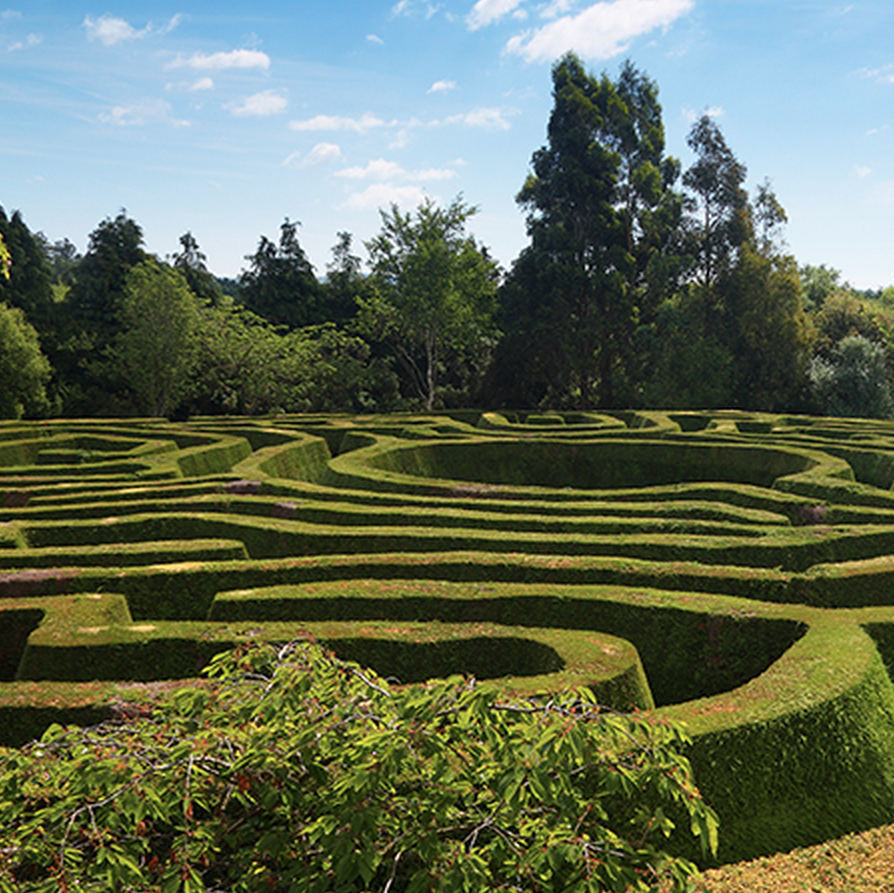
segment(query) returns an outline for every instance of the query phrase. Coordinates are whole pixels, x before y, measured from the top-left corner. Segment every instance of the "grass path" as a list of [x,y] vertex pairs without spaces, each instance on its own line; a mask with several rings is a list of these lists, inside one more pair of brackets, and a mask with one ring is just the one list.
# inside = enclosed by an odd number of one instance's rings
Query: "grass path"
[[747,862],[728,865],[703,873],[705,893],[894,893],[894,825],[889,825],[814,846]]

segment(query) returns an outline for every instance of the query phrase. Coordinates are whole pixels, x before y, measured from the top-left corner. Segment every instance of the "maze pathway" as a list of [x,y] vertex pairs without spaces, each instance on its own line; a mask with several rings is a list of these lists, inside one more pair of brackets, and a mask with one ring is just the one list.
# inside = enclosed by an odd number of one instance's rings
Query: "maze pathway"
[[441,415],[281,416],[256,420],[201,418],[178,424],[145,419],[0,423],[0,743],[15,746],[39,734],[52,722],[90,723],[132,712],[158,691],[195,676],[216,651],[256,638],[281,641],[311,633],[342,655],[406,683],[464,671],[524,694],[586,684],[613,708],[650,710],[686,723],[693,738],[689,753],[699,786],[721,817],[721,860],[755,857],[894,820],[894,423],[741,413],[457,413]]

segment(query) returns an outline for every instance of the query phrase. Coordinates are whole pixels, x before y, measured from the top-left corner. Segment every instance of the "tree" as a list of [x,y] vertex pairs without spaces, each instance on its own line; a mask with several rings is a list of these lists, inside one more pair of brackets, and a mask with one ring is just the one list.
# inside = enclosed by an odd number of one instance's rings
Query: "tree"
[[744,188],[745,167],[737,161],[714,120],[704,115],[694,126],[688,141],[698,158],[684,176],[684,183],[692,192],[685,228],[693,259],[691,280],[664,306],[644,338],[651,355],[645,393],[648,402],[665,407],[708,408],[731,406],[767,411],[794,410],[804,405],[807,391],[807,362],[815,335],[801,301],[801,282],[794,259],[785,253],[782,227],[788,218],[768,181],[760,184],[753,204]]
[[522,252],[501,295],[507,336],[500,350],[501,378],[521,380],[509,370],[522,354],[527,369],[545,388],[538,401],[569,402],[583,408],[612,407],[629,401],[636,372],[635,331],[649,320],[678,277],[681,263],[674,239],[682,211],[681,197],[672,190],[680,169],[676,161],[665,156],[664,133],[656,85],[627,62],[617,82],[588,75],[578,57],[568,53],[552,70],[554,104],[548,127],[548,144],[533,154],[532,170],[516,200],[525,208],[531,245]]
[[283,333],[241,306],[224,299],[219,305],[201,307],[194,389],[187,405],[191,412],[202,414],[243,414],[254,415],[279,412],[367,411],[380,408],[389,409],[389,381],[378,364],[370,361],[367,343],[330,323]]
[[801,278],[803,296],[807,309],[813,312],[817,311],[828,297],[833,294],[847,289],[840,281],[841,271],[823,265],[815,266],[807,264],[799,267],[799,274]]
[[178,271],[154,261],[145,261],[131,269],[126,278],[121,315],[122,331],[118,337],[115,353],[119,361],[125,381],[135,396],[137,412],[151,416],[169,416],[191,390],[198,346],[199,305],[186,280]]
[[117,332],[127,276],[130,270],[148,258],[143,249],[143,235],[141,227],[122,210],[114,219],[108,218],[101,222],[89,237],[88,250],[75,271],[76,281],[68,297],[73,324],[88,336],[93,349],[102,349],[112,342]]
[[7,280],[10,278],[11,256],[8,249],[5,244],[2,233],[0,233],[0,276]]
[[217,279],[209,272],[206,263],[207,257],[200,249],[198,244],[192,232],[188,231],[180,236],[181,251],[172,256],[172,266],[183,276],[194,295],[202,301],[217,303],[221,300],[223,294]]
[[883,347],[861,335],[849,335],[841,339],[832,351],[829,361],[818,355],[810,363],[810,380],[814,395],[823,413],[831,416],[874,418],[890,418],[894,412],[894,401],[891,390],[891,379]]
[[0,206],[0,237],[5,245],[7,260],[5,265],[0,260],[0,269],[5,269],[7,275],[0,274],[0,301],[22,309],[32,324],[45,324],[50,316],[53,303],[52,279],[49,264],[38,234],[33,234],[27,226],[20,212],[15,210],[9,218]]
[[143,236],[141,227],[122,210],[114,219],[107,218],[90,234],[88,249],[75,271],[75,281],[58,310],[58,324],[49,356],[61,379],[60,385],[67,413],[89,415],[107,414],[114,415],[129,411],[129,399],[123,394],[124,383],[117,374],[120,369],[112,355],[122,328],[122,311],[128,272],[149,257],[143,249]]
[[201,309],[201,319],[195,389],[189,407],[199,414],[259,414],[282,408],[279,403],[281,390],[278,385],[283,349],[283,338],[269,323],[226,297],[218,306],[207,305]]
[[686,142],[696,155],[696,160],[683,176],[683,183],[695,196],[690,205],[689,235],[695,263],[695,281],[704,288],[712,288],[735,264],[739,249],[752,234],[747,193],[743,186],[747,171],[730,150],[718,125],[709,115],[703,115],[694,123]]
[[18,419],[25,415],[32,417],[45,415],[50,409],[46,388],[51,372],[50,363],[41,352],[37,331],[27,320],[23,310],[0,303],[0,419]]
[[601,891],[689,890],[696,867],[663,848],[674,823],[697,838],[706,852],[716,845],[717,816],[703,803],[679,748],[688,741],[679,727],[647,717],[621,715],[600,708],[587,688],[529,700],[505,697],[494,687],[459,678],[393,689],[373,672],[343,662],[309,642],[295,642],[283,647],[256,646],[215,658],[208,671],[211,685],[180,689],[146,718],[84,730],[52,727],[38,743],[0,754],[0,887],[41,893],[69,889],[214,891],[237,893],[383,890],[389,893],[475,891],[595,893]]
[[337,234],[338,241],[332,249],[332,262],[327,265],[327,276],[321,290],[321,314],[325,321],[345,324],[355,317],[358,311],[357,298],[368,294],[369,285],[366,279],[361,273],[361,259],[353,253],[353,237],[350,232],[342,231]]
[[807,368],[815,333],[802,307],[800,278],[794,258],[786,255],[763,253],[757,246],[746,244],[741,248],[738,260],[724,287],[730,315],[735,319],[735,336],[732,347],[736,362],[734,401],[736,405],[759,411],[790,411],[804,404],[808,384]]
[[[382,300],[374,309],[383,323],[383,334],[390,332],[397,335],[396,348],[411,376],[415,392],[428,411],[434,407],[437,394],[440,365],[448,348],[462,350],[473,347],[490,329],[495,306],[497,283],[497,266],[465,231],[466,221],[477,212],[477,208],[467,205],[459,195],[445,208],[439,208],[430,198],[417,208],[415,214],[401,212],[396,204],[388,211],[381,211],[382,231],[367,243],[374,283]],[[373,304],[367,304],[368,315]]]
[[237,297],[245,307],[273,324],[296,328],[321,322],[318,309],[319,287],[312,267],[297,239],[297,229],[300,224],[286,218],[281,227],[279,245],[262,236],[255,254],[247,257],[251,267],[240,275]]

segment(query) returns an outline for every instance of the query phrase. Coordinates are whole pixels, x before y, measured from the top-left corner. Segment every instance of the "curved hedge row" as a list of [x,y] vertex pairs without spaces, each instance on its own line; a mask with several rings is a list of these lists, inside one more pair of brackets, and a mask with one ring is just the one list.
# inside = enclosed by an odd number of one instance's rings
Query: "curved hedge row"
[[343,655],[406,681],[465,670],[525,693],[581,683],[618,708],[656,709],[687,723],[695,738],[689,755],[706,798],[721,815],[721,860],[760,855],[894,820],[894,424],[741,413],[463,413],[450,415],[286,416],[254,420],[195,419],[183,425],[150,420],[70,421],[0,424],[0,736],[14,746],[56,720],[89,722],[130,710],[159,687],[193,675],[217,651],[253,637],[284,639],[308,630]]

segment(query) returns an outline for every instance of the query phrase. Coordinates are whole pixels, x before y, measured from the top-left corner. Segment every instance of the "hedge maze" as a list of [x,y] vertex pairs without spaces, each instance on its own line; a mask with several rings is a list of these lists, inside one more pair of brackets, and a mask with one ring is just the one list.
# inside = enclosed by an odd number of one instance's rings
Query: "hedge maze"
[[283,641],[309,632],[340,654],[405,682],[463,672],[494,679],[515,692],[539,692],[568,685],[591,685],[603,702],[622,710],[647,709],[686,722],[693,739],[689,754],[700,788],[721,817],[721,862],[808,844],[894,820],[894,425],[890,423],[741,413],[469,413],[421,416],[284,416],[257,420],[208,418],[177,424],[146,419],[0,424],[0,742],[14,746],[40,734],[50,722],[90,722],[141,711],[158,690],[194,676],[215,652],[256,637]]

